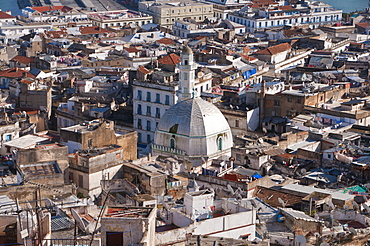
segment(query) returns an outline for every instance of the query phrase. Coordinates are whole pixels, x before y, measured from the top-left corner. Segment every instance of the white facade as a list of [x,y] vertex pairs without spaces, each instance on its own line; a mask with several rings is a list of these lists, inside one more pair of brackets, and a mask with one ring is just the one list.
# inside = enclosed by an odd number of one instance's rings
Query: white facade
[[16,41],[22,36],[27,35],[31,33],[45,33],[43,32],[49,30],[53,27],[52,26],[51,24],[43,24],[23,25],[17,25],[7,23],[0,26],[0,33],[3,37],[0,38],[0,43],[7,43],[11,41]]
[[187,157],[193,164],[193,166],[198,166],[209,159],[216,159],[221,156],[230,156],[233,143],[232,134],[229,126],[224,116],[216,106],[199,98],[202,91],[203,83],[211,83],[211,79],[203,81],[199,78],[204,78],[202,72],[198,72],[198,79],[195,78],[195,72],[197,65],[193,59],[193,52],[189,47],[185,47],[181,54],[181,61],[179,67],[180,71],[179,76],[179,89],[177,93],[180,102],[169,108],[159,123],[156,130],[154,144],[152,145],[153,153],[156,155],[168,153]]
[[177,103],[178,98],[175,92],[178,88],[177,84],[176,86],[167,85],[161,85],[153,83],[149,83],[134,81],[133,86],[133,105],[134,127],[138,134],[138,143],[142,143],[147,144],[151,143],[154,139],[154,135],[156,127],[164,113],[173,105]]
[[181,99],[199,97],[202,92],[205,92],[210,90],[212,86],[212,73],[206,74],[200,71],[196,74],[197,65],[193,60],[193,55],[191,51],[191,55],[185,54],[181,55],[182,62],[179,66],[179,81],[170,81],[162,83],[157,83],[153,81],[149,82],[135,81],[133,83],[133,106],[134,128],[138,133],[138,143],[149,144],[154,140],[155,130],[162,117],[169,108],[177,103]]
[[265,9],[259,9],[258,13],[253,12],[251,8],[247,8],[238,12],[228,14],[227,19],[246,26],[246,32],[253,32],[267,28],[281,27],[287,25],[292,25],[309,24],[313,29],[324,23],[337,22],[341,21],[342,17],[342,10],[338,10],[333,8],[329,5],[319,2],[313,2],[315,3],[297,4],[293,9],[286,10],[274,7],[270,7]]

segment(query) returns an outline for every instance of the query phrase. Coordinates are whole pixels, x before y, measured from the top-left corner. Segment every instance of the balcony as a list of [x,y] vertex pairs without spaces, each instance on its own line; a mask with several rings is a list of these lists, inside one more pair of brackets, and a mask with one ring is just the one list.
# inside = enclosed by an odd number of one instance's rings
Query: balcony
[[158,151],[165,152],[178,155],[185,156],[186,156],[186,152],[183,150],[178,149],[169,147],[167,146],[160,145],[154,144],[152,144],[152,149]]

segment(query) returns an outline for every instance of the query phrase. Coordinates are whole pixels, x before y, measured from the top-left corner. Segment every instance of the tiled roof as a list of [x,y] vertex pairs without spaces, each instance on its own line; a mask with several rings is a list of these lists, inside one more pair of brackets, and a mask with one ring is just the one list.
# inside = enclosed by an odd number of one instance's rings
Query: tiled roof
[[157,43],[166,45],[170,45],[175,44],[175,41],[169,38],[163,38],[159,40],[157,40]]
[[58,38],[65,37],[67,34],[68,33],[64,30],[60,30],[62,31],[45,31],[44,34],[45,34],[47,38]]
[[105,33],[109,33],[111,32],[107,30],[99,27],[97,26],[92,26],[90,27],[80,27],[80,32],[82,35],[91,34]]
[[161,64],[172,65],[176,65],[176,64],[181,62],[180,57],[177,55],[173,53],[170,54],[165,56],[158,59],[158,63]]
[[142,66],[140,66],[137,71],[138,71],[144,74],[149,74],[152,72],[146,68]]
[[265,49],[255,52],[255,54],[272,55],[274,55],[288,50],[292,48],[291,47],[289,43],[283,43],[273,46],[269,47]]
[[16,68],[12,68],[7,70],[1,71],[0,72],[0,77],[17,78],[21,78],[26,77],[30,78],[34,78],[37,77],[28,71]]
[[250,61],[259,60],[257,58],[242,54],[241,53],[242,58],[243,58],[248,61]]
[[285,202],[287,207],[291,206],[296,205],[301,203],[302,197],[300,196],[295,195],[291,194],[290,193],[268,188],[258,186],[255,190],[254,192],[254,196],[257,197],[266,203],[273,207],[280,207],[282,206],[279,201],[278,198],[280,198]]
[[370,23],[366,22],[362,22],[364,23],[359,23],[355,25],[358,26],[359,26],[363,28],[368,28],[370,25]]
[[125,50],[129,53],[135,53],[140,51],[136,48],[134,47],[132,48],[125,48]]
[[65,6],[42,6],[40,7],[29,7],[32,9],[36,11],[41,13],[50,11],[54,11],[59,10],[65,13],[71,10],[72,10],[72,8]]
[[18,55],[14,57],[9,61],[20,62],[18,63],[28,64],[32,62],[33,60],[34,59],[29,57],[23,56]]
[[8,19],[15,18],[13,19],[17,18],[5,12],[1,11],[0,12],[0,19]]

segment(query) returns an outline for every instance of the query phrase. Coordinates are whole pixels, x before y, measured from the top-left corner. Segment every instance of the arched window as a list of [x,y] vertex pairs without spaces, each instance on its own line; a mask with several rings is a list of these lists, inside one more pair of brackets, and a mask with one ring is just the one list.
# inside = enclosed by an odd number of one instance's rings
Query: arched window
[[217,148],[220,152],[222,149],[222,137],[219,137],[217,140]]
[[174,150],[175,146],[175,140],[176,139],[172,138],[170,140],[170,148],[173,148]]

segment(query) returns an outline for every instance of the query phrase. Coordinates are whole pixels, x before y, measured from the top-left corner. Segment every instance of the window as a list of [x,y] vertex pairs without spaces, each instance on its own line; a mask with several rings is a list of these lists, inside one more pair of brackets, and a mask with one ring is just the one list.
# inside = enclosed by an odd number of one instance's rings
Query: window
[[8,141],[12,140],[12,136],[13,135],[9,134],[7,135],[6,136],[6,141]]
[[147,138],[147,143],[150,143],[151,141],[151,137],[148,133]]
[[151,100],[151,93],[149,92],[147,92],[147,96],[146,101],[150,102]]
[[137,127],[138,129],[142,129],[142,120],[140,119],[138,119],[137,123]]
[[331,159],[331,154],[328,154],[328,158]]
[[217,148],[218,150],[222,150],[222,137],[219,137],[217,140]]
[[301,99],[299,97],[296,101],[297,103],[301,103]]
[[138,104],[137,110],[137,114],[141,115],[142,113],[142,108],[141,104]]
[[138,100],[142,100],[142,91],[140,90],[138,90],[137,100],[138,98]]
[[140,142],[141,144],[142,140],[142,134],[141,133],[137,133],[138,137],[138,142]]
[[147,129],[147,131],[151,131],[151,122],[149,121],[147,121],[146,131]]
[[184,80],[188,80],[188,73],[184,72]]
[[169,95],[166,95],[165,98],[165,105],[169,105],[170,103],[170,101],[169,103],[170,99]]
[[239,120],[235,120],[235,127],[239,127]]
[[147,114],[147,116],[151,116],[151,107],[149,106],[147,106],[146,116]]
[[170,140],[170,148],[173,148],[174,150],[175,146],[175,140],[176,139],[172,138]]
[[280,106],[280,101],[278,100],[274,100],[274,105],[276,106]]
[[184,65],[188,65],[188,60],[184,60]]
[[92,139],[88,139],[88,146],[89,148],[92,147]]
[[80,188],[84,188],[83,181],[83,176],[81,175],[79,175],[79,184],[78,184]]
[[156,101],[154,102],[159,103],[160,103],[160,94],[158,93],[156,93]]
[[288,97],[287,101],[290,102],[292,102],[292,98]]
[[160,108],[157,107],[156,110],[155,116],[156,118],[160,118]]

